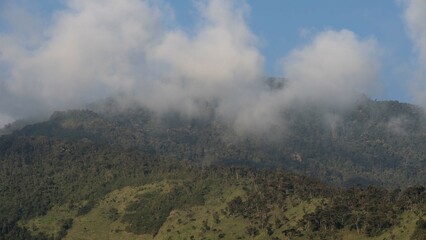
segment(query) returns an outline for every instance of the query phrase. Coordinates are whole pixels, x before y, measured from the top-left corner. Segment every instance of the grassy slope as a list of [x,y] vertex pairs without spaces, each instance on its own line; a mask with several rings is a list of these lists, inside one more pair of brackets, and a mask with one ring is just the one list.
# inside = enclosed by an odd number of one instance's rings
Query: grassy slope
[[[70,210],[70,206],[57,206],[52,209],[44,216],[34,218],[24,224],[35,234],[42,232],[49,236],[56,236],[66,218],[73,218],[73,225],[64,239],[158,239],[217,239],[221,238],[226,239],[270,239],[274,237],[281,239],[288,239],[282,231],[295,227],[297,223],[305,214],[313,212],[317,206],[321,205],[327,199],[313,199],[309,201],[301,201],[297,199],[288,199],[288,207],[284,212],[276,208],[275,214],[270,217],[269,222],[272,226],[277,218],[287,218],[280,227],[276,225],[273,233],[269,235],[266,229],[260,229],[258,235],[250,236],[247,232],[247,227],[251,225],[249,220],[242,217],[229,216],[226,210],[228,202],[238,196],[246,197],[243,186],[250,183],[244,182],[235,183],[232,185],[214,189],[207,195],[205,205],[172,210],[167,219],[161,227],[156,236],[148,235],[137,235],[126,231],[126,224],[120,220],[126,211],[126,207],[140,195],[148,192],[159,191],[166,193],[174,186],[182,184],[182,181],[164,181],[136,187],[129,186],[112,192],[96,203],[95,207],[86,215],[78,216],[75,207]],[[409,239],[414,231],[416,222],[418,218],[414,212],[405,212],[401,217],[400,224],[378,237],[370,238],[348,230],[341,231],[340,235],[342,239],[370,239],[374,240],[385,239]],[[111,218],[110,208],[117,209],[117,218]],[[291,239],[305,239],[305,236]]]
[[112,192],[105,196],[105,198],[98,202],[92,210],[88,214],[81,216],[77,216],[77,210],[69,210],[69,206],[59,206],[52,209],[46,215],[31,220],[25,224],[36,234],[42,232],[49,236],[56,236],[63,221],[68,218],[73,218],[73,225],[65,239],[123,239],[152,239],[152,236],[135,235],[124,230],[126,226],[119,219],[111,219],[109,212],[111,208],[116,208],[119,216],[124,214],[126,207],[131,201],[135,200],[137,195],[156,190],[168,191],[170,183],[164,181],[158,183],[145,185],[138,187],[126,187]]
[[415,213],[411,212],[405,212],[400,216],[400,220],[401,224],[395,227],[379,236],[375,237],[368,237],[364,236],[352,231],[352,232],[347,230],[342,232],[341,236],[345,240],[374,240],[397,239],[402,239],[400,240],[408,239],[412,236],[415,230],[416,220],[417,222],[418,218]]

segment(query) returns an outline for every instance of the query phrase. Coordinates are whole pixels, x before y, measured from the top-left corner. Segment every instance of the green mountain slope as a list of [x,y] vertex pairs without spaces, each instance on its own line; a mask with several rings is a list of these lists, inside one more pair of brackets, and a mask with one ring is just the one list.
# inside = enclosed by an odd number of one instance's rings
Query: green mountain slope
[[[31,166],[22,166],[17,162],[12,173],[2,177],[0,207],[2,226],[1,239],[189,239],[289,239],[349,238],[382,239],[393,235],[400,239],[424,239],[425,202],[426,192],[423,186],[412,187],[403,191],[382,189],[373,187],[365,188],[355,187],[347,189],[330,187],[302,176],[279,170],[258,170],[250,168],[220,167],[199,168],[165,159],[149,160],[135,154],[123,155],[121,151],[91,148],[86,145],[91,151],[85,157],[71,153],[63,156],[60,161],[33,162]],[[50,142],[51,147],[72,147],[69,145]],[[75,147],[84,148],[85,143],[81,142]]]
[[[311,239],[424,239],[426,232],[425,216],[426,122],[422,111],[414,106],[395,102],[378,102],[365,99],[352,109],[330,115],[332,111],[308,105],[303,110],[293,109],[282,113],[285,130],[278,130],[275,135],[240,135],[230,126],[211,115],[204,118],[190,119],[174,114],[160,116],[142,109],[130,109],[122,111],[108,111],[115,106],[105,105],[105,110],[77,110],[54,113],[48,121],[26,126],[0,138],[0,239]],[[305,174],[335,185],[327,185],[300,174]],[[372,187],[353,186],[358,183],[376,185]]]
[[[281,128],[262,134],[248,134],[236,132],[233,127],[214,117],[214,112],[210,112],[210,116],[191,119],[176,114],[158,115],[142,109],[131,109],[123,111],[77,111],[57,112],[46,122],[27,126],[11,136],[45,136],[53,139],[74,140],[85,138],[97,143],[108,144],[138,151],[151,156],[161,156],[203,165],[217,164],[271,167],[281,167],[335,184],[349,186],[357,184],[372,184],[390,187],[402,187],[426,183],[426,117],[421,109],[411,105],[394,102],[379,102],[365,99],[349,110],[324,109],[314,105],[306,105],[302,108],[289,109],[282,113]],[[114,103],[109,103],[103,109],[114,109]]]

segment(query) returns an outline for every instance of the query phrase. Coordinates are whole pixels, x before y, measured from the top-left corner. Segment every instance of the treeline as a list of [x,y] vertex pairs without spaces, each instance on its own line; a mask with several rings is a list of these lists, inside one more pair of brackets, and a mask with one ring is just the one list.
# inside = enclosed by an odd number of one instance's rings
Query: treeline
[[[138,186],[167,179],[185,181],[182,185],[176,186],[166,194],[154,192],[139,196],[138,200],[128,206],[122,221],[128,224],[127,231],[139,234],[156,234],[172,210],[205,204],[204,199],[207,194],[223,187],[237,184],[243,187],[245,195],[236,197],[227,203],[226,215],[232,217],[242,217],[249,220],[251,224],[246,228],[249,234],[255,236],[261,231],[267,230],[271,235],[289,221],[283,214],[276,217],[277,208],[283,213],[294,204],[318,200],[322,201],[313,212],[304,214],[296,226],[285,230],[287,236],[306,236],[333,235],[346,228],[371,236],[376,236],[398,224],[398,217],[405,211],[417,211],[419,218],[417,234],[424,234],[424,223],[421,219],[425,212],[425,187],[416,186],[401,190],[390,190],[378,187],[363,187],[357,186],[349,188],[331,187],[315,180],[279,169],[259,169],[251,167],[205,166],[195,165],[188,161],[177,161],[171,158],[153,157],[142,152],[123,149],[108,145],[97,144],[87,139],[69,141],[39,137],[10,137],[1,139],[0,166],[0,221],[1,226],[0,239],[53,239],[53,236],[32,236],[20,222],[45,214],[54,206],[68,205],[71,210],[77,208],[78,215],[87,214],[101,198],[112,191],[127,186]],[[66,235],[67,229],[72,227],[72,218],[63,225],[61,232],[54,237],[58,239]],[[83,207],[77,204],[85,201]],[[115,216],[112,208],[111,217]]]
[[[121,112],[68,111],[55,113],[48,121],[27,126],[10,134],[0,137],[0,239],[52,239],[52,236],[32,236],[21,223],[38,216],[44,215],[54,206],[67,205],[81,215],[87,214],[102,197],[114,190],[129,186],[137,186],[169,179],[179,179],[188,184],[173,189],[169,194],[160,193],[140,196],[140,201],[128,206],[128,213],[122,219],[128,225],[127,232],[156,234],[172,209],[204,204],[204,197],[210,192],[237,183],[243,185],[245,196],[239,196],[227,203],[228,209],[222,213],[232,217],[241,217],[250,221],[247,231],[249,235],[255,236],[265,230],[272,235],[289,221],[282,215],[275,217],[273,211],[284,212],[290,207],[289,202],[296,205],[301,202],[321,201],[314,211],[303,213],[302,219],[293,228],[285,229],[287,237],[310,233],[313,238],[323,235],[331,235],[343,229],[347,229],[371,236],[376,236],[398,224],[398,216],[407,211],[415,211],[419,217],[416,234],[424,237],[425,190],[426,174],[426,121],[420,110],[412,106],[393,102],[377,102],[365,100],[354,109],[339,116],[332,128],[324,125],[323,114],[314,107],[283,113],[289,131],[278,132],[279,138],[270,139],[265,135],[237,137],[230,126],[213,118],[187,119],[178,115],[158,116],[142,109],[132,109]],[[64,224],[56,238],[65,236],[72,223],[72,218]],[[335,186],[331,187],[300,174],[320,179]],[[402,190],[390,190],[395,186]],[[112,208],[111,217],[116,217]]]
[[426,183],[426,116],[422,110],[412,105],[389,101],[380,102],[365,99],[349,110],[325,109],[314,104],[300,106],[281,112],[282,122],[276,124],[280,127],[272,131],[261,134],[246,134],[236,133],[232,125],[214,117],[214,109],[206,108],[206,117],[190,118],[171,113],[160,115],[139,108],[118,110],[111,101],[106,106],[94,108],[99,112],[88,110],[76,110],[54,113],[48,121],[27,126],[14,132],[13,136],[44,136],[49,138],[72,141],[85,138],[99,144],[108,144],[128,150],[140,151],[147,155],[157,156],[206,165],[212,164],[247,165],[259,167],[280,167],[319,179],[328,183],[345,186],[364,185],[375,185],[389,187],[405,187]]
[[[228,203],[229,214],[250,219],[252,225],[260,229],[266,229],[273,234],[274,225],[269,220],[276,212],[276,206],[284,212],[289,206],[288,198],[295,198],[301,201],[310,201],[321,198],[321,204],[311,213],[304,215],[303,219],[299,221],[298,226],[288,230],[289,236],[302,235],[309,232],[318,237],[322,234],[326,235],[344,229],[355,230],[370,237],[377,236],[394,226],[399,224],[399,216],[406,211],[417,211],[419,229],[424,229],[423,218],[426,213],[426,192],[424,186],[418,186],[410,187],[402,191],[398,189],[390,190],[378,187],[366,187],[356,186],[349,188],[333,188],[299,176],[289,176],[280,172],[263,171],[255,173],[254,185],[246,189],[248,195],[243,201],[241,197],[237,197]],[[289,220],[284,217],[275,222],[275,224],[284,224]]]

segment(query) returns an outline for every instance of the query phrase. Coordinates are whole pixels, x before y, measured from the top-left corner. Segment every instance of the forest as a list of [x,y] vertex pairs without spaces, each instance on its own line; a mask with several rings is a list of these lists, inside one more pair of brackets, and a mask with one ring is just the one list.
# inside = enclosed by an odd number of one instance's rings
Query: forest
[[313,106],[282,113],[287,130],[275,130],[280,134],[239,134],[228,124],[217,119],[206,109],[208,117],[193,119],[174,114],[161,116],[141,108],[117,110],[114,101],[95,104],[86,109],[56,112],[46,121],[25,124],[18,122],[2,129],[0,139],[0,239],[326,239],[426,239],[426,233],[426,140],[426,119],[422,110],[412,105],[391,101],[376,101],[365,99],[348,112],[335,112],[337,121],[323,121],[324,110]]

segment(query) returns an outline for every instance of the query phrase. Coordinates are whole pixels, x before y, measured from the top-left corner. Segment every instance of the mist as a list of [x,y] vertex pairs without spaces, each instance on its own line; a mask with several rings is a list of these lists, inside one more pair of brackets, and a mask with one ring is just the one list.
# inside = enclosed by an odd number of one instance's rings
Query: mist
[[[318,32],[305,44],[299,46],[288,54],[283,56],[280,64],[286,80],[283,88],[271,89],[265,85],[264,59],[258,38],[247,24],[251,7],[244,1],[211,0],[194,2],[198,12],[197,24],[190,30],[182,28],[173,17],[173,10],[166,2],[137,0],[127,1],[104,0],[99,1],[67,0],[64,9],[56,11],[48,23],[43,22],[20,5],[12,3],[1,14],[11,27],[9,31],[0,32],[0,127],[16,119],[42,113],[48,114],[52,111],[83,107],[88,103],[108,97],[118,98],[124,104],[137,104],[158,113],[176,112],[187,117],[203,116],[206,104],[213,106],[217,117],[228,122],[240,131],[260,132],[282,125],[281,118],[282,112],[300,102],[313,102],[341,109],[350,108],[361,94],[373,94],[379,88],[380,50],[374,38],[363,39],[348,29],[335,30],[329,29]],[[423,49],[424,36],[415,34],[413,39],[419,39],[418,47]],[[34,23],[31,27],[21,23],[28,22]]]

